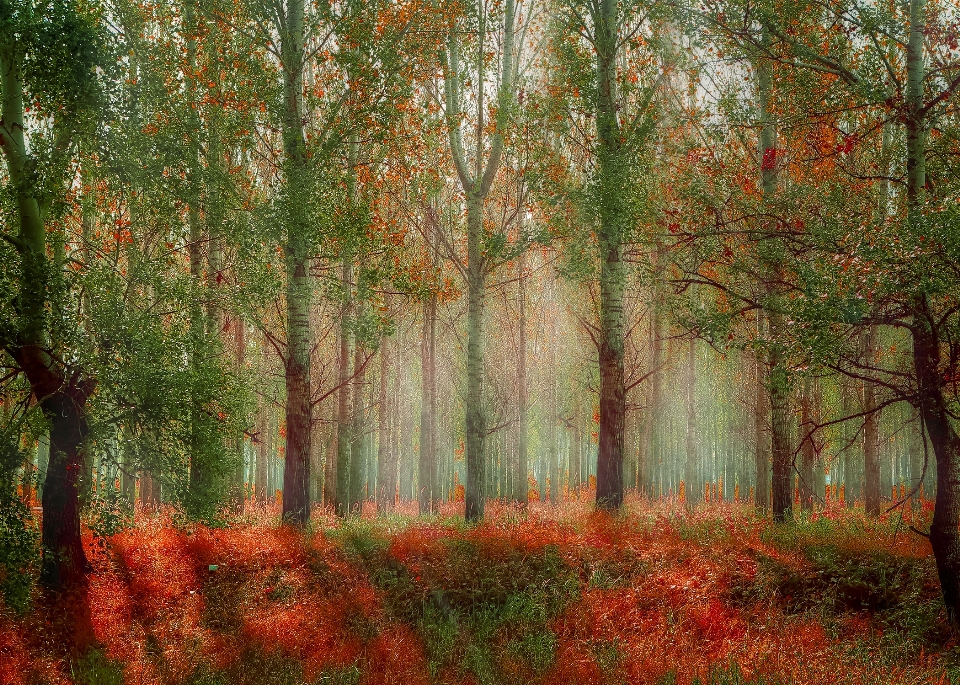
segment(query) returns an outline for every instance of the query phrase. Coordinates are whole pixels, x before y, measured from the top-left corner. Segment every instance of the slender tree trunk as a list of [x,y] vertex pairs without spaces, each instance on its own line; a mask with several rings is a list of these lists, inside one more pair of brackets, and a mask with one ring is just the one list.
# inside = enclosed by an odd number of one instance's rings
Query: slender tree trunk
[[[880,467],[878,417],[876,403],[875,387],[871,382],[864,382],[864,404],[863,408],[865,415],[863,428],[864,436],[864,501],[865,511],[868,516],[878,517],[880,513],[881,494],[880,487]],[[877,341],[877,331],[875,326],[869,326],[864,335],[864,357],[867,365],[874,365]]]
[[283,515],[285,520],[302,526],[308,519],[310,514],[309,489],[313,426],[311,359],[313,340],[311,313],[313,282],[310,274],[309,241],[310,226],[306,208],[310,204],[306,147],[302,123],[303,119],[304,7],[303,0],[288,0],[285,31],[281,32],[281,51],[283,55],[284,103],[282,129],[289,214],[287,221],[285,252],[287,353],[285,363],[286,407],[286,437],[283,488]]
[[391,344],[388,336],[383,336],[380,348],[380,390],[378,414],[378,427],[379,431],[377,460],[378,470],[377,480],[378,484],[376,501],[378,514],[385,514],[393,510],[396,498],[397,476],[397,459],[393,449],[392,424],[392,411],[390,390]]
[[[191,444],[190,465],[190,492],[186,510],[197,512],[202,511],[204,503],[208,500],[212,486],[212,475],[197,434],[200,430],[200,415],[202,411],[197,398],[192,398]],[[196,204],[189,206],[188,215],[190,238],[188,253],[191,278],[195,287],[199,288],[203,284],[205,259],[202,252],[203,232]],[[206,346],[206,322],[202,307],[196,299],[190,306],[190,363],[196,365]]]
[[[854,473],[855,469],[855,456],[858,431],[852,426],[852,420],[843,422],[842,480],[844,495],[844,504],[848,509],[852,509],[855,501]],[[844,417],[853,415],[856,410],[855,399],[851,381],[847,379],[841,379],[841,410]]]
[[420,477],[418,502],[420,514],[432,513],[440,496],[437,478],[436,417],[436,296],[431,294],[424,303],[424,317],[421,344],[421,364],[422,374],[420,455],[418,469]]
[[[791,417],[789,375],[786,369],[781,346],[774,342],[770,356],[771,373],[769,383],[771,414],[772,512],[775,521],[784,521],[792,518],[793,492],[792,484],[793,466],[793,452],[790,439],[791,431]],[[770,312],[771,331],[778,331],[781,327],[781,315],[777,312]]]
[[[767,418],[766,365],[759,351],[755,357],[755,401],[754,424],[755,463],[756,479],[754,493],[756,508],[766,511],[770,502],[769,493],[770,471],[769,440],[766,428]],[[758,337],[763,335],[763,317],[762,312],[758,310]]]
[[[505,130],[509,124],[508,115],[514,98],[516,67],[514,51],[516,8],[516,0],[505,0],[502,39],[502,57],[498,76],[497,111],[494,132],[489,135],[489,153],[485,148],[484,120],[487,53],[484,44],[485,30],[481,28],[479,46],[476,56],[478,95],[476,106],[479,113],[476,128],[475,170],[471,171],[464,150],[460,117],[461,113],[460,100],[462,81],[459,63],[459,40],[455,31],[449,36],[448,49],[444,54],[445,111],[451,151],[461,186],[466,196],[467,214],[467,257],[466,274],[468,298],[467,327],[467,388],[465,398],[465,443],[467,470],[465,489],[465,516],[468,521],[475,521],[483,517],[486,455],[485,450],[486,426],[482,402],[482,383],[484,370],[483,331],[485,292],[485,261],[483,255],[483,207],[501,163]],[[480,26],[485,26],[486,14],[480,11]]]
[[664,258],[662,245],[658,244],[655,254],[654,273],[654,283],[651,296],[649,336],[650,340],[649,371],[647,402],[643,416],[640,440],[640,457],[638,467],[640,471],[640,487],[647,492],[648,497],[652,497],[654,446],[654,431],[662,400],[662,373],[660,369],[663,355],[663,343],[661,335],[661,286],[662,266]]
[[700,493],[700,483],[697,477],[698,465],[696,423],[696,339],[691,336],[687,344],[686,386],[685,391],[686,418],[685,459],[684,473],[686,500],[687,507],[691,508],[698,502]]
[[353,259],[345,255],[342,266],[342,282],[346,299],[340,327],[339,341],[338,376],[337,451],[333,468],[336,484],[335,512],[339,516],[345,516],[349,511],[351,464],[351,433],[350,404],[352,386],[350,382],[351,337],[350,322],[353,312],[352,298],[350,294],[353,277]]
[[145,470],[140,472],[140,500],[142,508],[145,510],[149,509],[152,505],[150,488],[151,486],[149,473]]
[[618,41],[619,16],[617,0],[600,0],[600,22],[595,29],[598,93],[596,109],[596,122],[598,145],[598,171],[600,182],[600,216],[597,234],[600,262],[599,286],[600,290],[599,362],[600,372],[600,415],[596,503],[598,508],[614,510],[621,508],[623,500],[624,423],[625,415],[623,299],[626,279],[622,253],[624,209],[621,205],[624,168],[623,152],[618,120],[618,102],[616,88],[616,57]]
[[352,392],[353,405],[349,448],[350,452],[349,469],[349,513],[359,516],[362,514],[364,477],[364,443],[366,434],[365,425],[364,386],[364,353],[362,345],[358,343],[354,345]]
[[[430,513],[434,511],[438,502],[442,499],[442,488],[438,478],[439,460],[437,442],[437,389],[436,366],[436,338],[437,296],[432,291],[424,301],[423,326],[421,340],[421,372],[422,377],[421,396],[421,448],[418,468],[420,479],[418,503],[420,514]],[[435,208],[429,203],[424,204],[424,213],[426,232],[425,236],[431,269],[435,268],[435,252],[434,247],[439,228]]]
[[309,517],[309,489],[313,426],[312,385],[310,376],[312,337],[310,322],[310,281],[306,260],[287,260],[296,262],[288,272],[288,279],[292,280],[292,287],[288,286],[287,301],[288,323],[288,357],[286,361],[286,429],[285,462],[283,486],[283,515],[293,523],[303,525]]
[[135,494],[136,483],[135,460],[133,451],[129,446],[132,438],[126,427],[122,433],[124,442],[126,443],[121,451],[122,456],[121,477],[121,487],[124,498],[131,507],[135,504],[136,499]]
[[468,263],[467,268],[468,290],[467,337],[467,376],[465,445],[467,466],[467,477],[465,487],[465,515],[468,522],[483,518],[484,504],[486,422],[483,409],[484,331],[485,276],[481,253],[482,229],[482,199],[472,193],[468,198]]
[[257,446],[255,476],[255,494],[258,504],[262,505],[266,503],[267,493],[267,467],[273,439],[272,424],[272,405],[266,401],[260,408],[260,419],[262,435]]
[[[582,447],[581,424],[582,418],[579,397],[575,392],[575,396],[573,402],[573,413],[571,430],[572,432],[570,450],[569,448],[570,460],[568,479],[568,484],[572,496],[578,490],[581,484],[582,466]],[[526,487],[525,481],[523,486]]]
[[557,315],[556,300],[556,284],[551,277],[546,305],[549,309],[548,339],[546,340],[548,369],[546,375],[548,385],[547,390],[547,441],[546,448],[548,461],[549,487],[549,496],[551,505],[556,506],[559,502],[559,497],[562,490],[560,486],[560,458],[557,431],[558,418],[557,395],[557,377],[558,373],[556,348],[558,344],[556,326]]
[[812,510],[814,491],[814,464],[816,451],[813,434],[808,436],[814,425],[812,410],[813,396],[813,381],[808,375],[804,380],[801,401],[801,420],[798,435],[801,442],[800,495],[801,506],[804,511]]
[[[790,379],[783,345],[780,341],[784,334],[780,301],[779,284],[782,279],[782,245],[770,245],[773,255],[767,258],[768,281],[766,285],[769,335],[771,343],[768,356],[769,374],[767,385],[770,403],[770,411],[772,481],[771,504],[775,521],[784,521],[792,516],[792,498],[791,477],[793,470],[793,461],[790,446]],[[773,94],[773,81],[772,66],[769,60],[760,58],[758,66],[758,93],[761,117],[760,148],[761,183],[764,203],[770,204],[777,192],[778,174],[777,126],[772,102]],[[764,27],[762,39],[765,45],[770,43],[769,32]],[[769,232],[776,234],[774,225]]]
[[404,384],[398,387],[398,398],[397,405],[399,426],[398,437],[401,464],[404,465],[401,484],[402,499],[406,501],[417,498],[415,488],[415,468],[413,442],[414,426],[414,414],[409,402],[403,401],[409,397],[411,383],[408,370],[403,378]]
[[518,341],[517,376],[518,438],[517,476],[515,482],[515,499],[525,507],[528,503],[529,486],[528,481],[528,432],[527,361],[527,331],[525,253],[520,255],[518,262]]
[[557,396],[555,384],[555,366],[549,376],[550,380],[549,395],[549,411],[547,431],[547,448],[549,463],[549,491],[550,503],[554,505],[558,504],[561,490],[560,485],[560,460],[559,445],[557,433]]
[[[232,500],[235,510],[242,513],[246,494],[246,446],[243,432],[241,431],[235,437],[233,441],[236,450],[238,463],[233,475],[233,485]],[[235,364],[235,372],[238,378],[242,376],[245,364],[246,348],[245,323],[239,318],[233,321],[234,326]]]

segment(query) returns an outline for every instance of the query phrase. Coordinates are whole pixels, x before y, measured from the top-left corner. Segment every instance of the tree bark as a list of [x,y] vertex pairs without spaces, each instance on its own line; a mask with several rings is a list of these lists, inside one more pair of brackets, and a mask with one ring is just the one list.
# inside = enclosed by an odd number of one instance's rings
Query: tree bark
[[[757,352],[755,356],[755,389],[754,426],[755,464],[756,479],[754,492],[755,506],[759,509],[765,511],[769,506],[770,501],[769,494],[770,471],[769,444],[766,427],[767,419],[766,365],[761,354]],[[758,310],[757,317],[758,338],[763,335],[763,312]]]
[[638,473],[639,487],[646,492],[648,497],[652,497],[653,485],[654,432],[662,400],[662,373],[660,369],[663,355],[663,343],[661,335],[661,282],[663,269],[664,251],[662,244],[658,243],[655,254],[653,267],[654,281],[651,294],[649,335],[650,353],[647,405],[643,415],[640,440],[640,454],[638,460]]
[[600,20],[595,28],[595,40],[598,93],[596,108],[596,125],[598,145],[598,169],[600,189],[599,224],[597,232],[600,263],[600,321],[598,343],[600,378],[600,415],[596,503],[598,509],[617,510],[623,505],[624,422],[625,416],[623,299],[626,279],[622,253],[623,235],[625,229],[622,202],[623,151],[619,126],[616,84],[616,57],[618,41],[618,5],[616,0],[600,0]]
[[378,416],[378,426],[379,432],[377,462],[378,469],[377,480],[377,494],[376,501],[378,514],[386,514],[394,509],[397,485],[397,459],[393,449],[391,396],[389,391],[391,359],[390,340],[388,336],[383,336],[380,347],[380,390]]
[[342,267],[342,286],[344,290],[345,303],[340,326],[339,340],[338,379],[337,444],[336,459],[332,467],[336,484],[335,511],[338,516],[346,516],[349,512],[350,487],[351,439],[350,403],[352,386],[349,381],[350,375],[351,339],[350,320],[353,314],[353,309],[351,292],[353,276],[353,264],[351,256],[344,256]]
[[286,442],[283,487],[283,518],[297,525],[304,525],[310,516],[309,492],[313,426],[311,355],[313,340],[311,313],[313,285],[310,269],[307,208],[310,204],[306,144],[302,124],[303,118],[304,0],[288,0],[285,29],[281,32],[281,50],[283,57],[284,103],[282,130],[288,208],[285,245],[287,354],[285,361],[286,409]]
[[528,432],[527,361],[527,330],[525,254],[521,254],[518,260],[518,328],[517,389],[518,422],[517,469],[514,498],[523,506],[527,506],[529,489],[528,478],[529,467],[528,462]]
[[[579,398],[579,394],[574,391],[576,395],[573,401],[573,413],[571,430],[572,432],[570,450],[569,448],[570,460],[568,478],[568,483],[570,491],[572,495],[578,490],[581,485],[582,459],[582,444],[581,425],[582,419]],[[524,488],[527,484],[524,480]]]
[[546,341],[547,349],[547,362],[548,368],[545,376],[548,384],[547,393],[547,441],[546,448],[548,461],[549,495],[551,505],[556,506],[559,502],[560,494],[562,490],[560,486],[560,458],[557,431],[558,418],[557,385],[557,377],[558,373],[556,348],[558,344],[556,326],[557,315],[556,302],[556,285],[551,277],[546,304],[549,309],[548,313],[549,319],[548,337]]
[[[779,288],[783,267],[781,254],[783,245],[775,244],[768,248],[774,253],[766,259],[767,281],[764,285],[767,291],[767,315],[770,344],[768,356],[769,375],[767,385],[770,407],[772,486],[771,499],[774,521],[783,521],[792,516],[792,490],[790,483],[793,467],[792,453],[790,449],[790,380],[784,348],[781,339],[784,335]],[[770,204],[777,192],[778,174],[777,126],[773,104],[773,75],[770,60],[761,57],[757,67],[759,108],[761,116],[760,147],[760,178],[764,205]],[[769,31],[764,27],[762,41],[766,46],[770,41]],[[776,225],[770,227],[770,235],[776,235]]]
[[[843,437],[841,467],[842,484],[844,493],[844,504],[848,509],[852,509],[856,498],[855,491],[855,455],[857,448],[857,438],[859,433],[853,425],[852,419],[843,422]],[[854,415],[857,409],[852,383],[849,379],[843,378],[841,382],[841,410],[844,417]]]
[[468,197],[468,263],[467,268],[468,290],[467,339],[467,376],[465,445],[467,466],[467,477],[465,487],[465,517],[469,522],[483,518],[485,495],[484,491],[486,458],[485,446],[486,434],[486,423],[483,407],[484,337],[485,274],[483,269],[481,252],[482,230],[482,199],[473,194]]
[[688,509],[696,505],[700,498],[700,483],[697,477],[698,468],[696,422],[696,340],[692,335],[687,343],[686,387],[685,392],[686,425],[684,478],[685,482],[685,503]]
[[917,402],[922,422],[936,458],[937,494],[929,537],[935,558],[948,618],[952,624],[957,625],[960,618],[960,536],[957,531],[960,524],[960,439],[950,417],[943,390],[940,369],[941,346],[934,317],[927,304],[925,295],[919,295],[914,301],[913,331],[913,356],[918,385]]
[[[955,626],[960,624],[960,473],[960,438],[953,424],[945,395],[940,365],[942,343],[937,315],[931,311],[927,294],[921,291],[910,297],[913,360],[917,383],[916,406],[936,459],[936,498],[929,536],[936,563],[948,619]],[[922,108],[925,71],[923,51],[926,25],[925,0],[910,0],[910,33],[906,52],[907,72],[905,121],[907,158],[907,215],[908,229],[917,235],[922,229],[921,202],[925,184],[926,124]]]
[[260,408],[261,437],[257,446],[255,476],[255,495],[258,504],[262,505],[266,503],[267,493],[267,465],[269,456],[272,450],[273,441],[272,426],[272,405],[265,401]]
[[[880,515],[881,494],[878,417],[876,403],[876,393],[874,384],[868,381],[863,384],[863,410],[865,415],[863,427],[864,445],[864,504],[866,515],[876,517]],[[877,330],[875,326],[869,326],[864,335],[864,356],[866,365],[874,365],[877,343]]]
[[801,420],[798,433],[799,439],[802,443],[800,448],[801,454],[800,483],[799,489],[801,506],[804,511],[812,511],[814,492],[814,465],[816,452],[813,434],[808,435],[814,426],[812,409],[813,397],[813,381],[808,375],[804,380],[801,398]]
[[[793,451],[791,447],[790,436],[791,432],[790,381],[781,346],[774,341],[770,355],[770,368],[769,391],[771,411],[772,508],[774,520],[780,522],[792,519],[793,496],[792,477],[794,470]],[[770,324],[772,332],[780,330],[782,316],[777,312],[770,312]]]
[[440,496],[437,478],[438,465],[436,437],[436,297],[432,292],[424,302],[423,323],[421,346],[422,391],[421,395],[420,450],[418,469],[420,477],[418,502],[420,514],[432,513]]
[[350,453],[349,468],[349,513],[357,516],[361,516],[364,496],[363,488],[365,480],[364,467],[364,444],[366,435],[365,422],[364,381],[364,357],[363,346],[358,343],[354,345],[353,363],[352,396],[353,402],[349,449]]

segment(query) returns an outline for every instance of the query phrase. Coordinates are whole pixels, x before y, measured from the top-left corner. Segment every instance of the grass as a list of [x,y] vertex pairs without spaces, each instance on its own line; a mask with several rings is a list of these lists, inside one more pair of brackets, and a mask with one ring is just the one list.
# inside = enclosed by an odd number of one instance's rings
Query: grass
[[738,504],[715,504],[689,513],[669,503],[632,503],[620,517],[592,514],[587,503],[572,502],[555,509],[533,504],[528,512],[493,506],[487,521],[471,526],[454,516],[363,518],[340,521],[321,515],[304,535],[247,512],[244,521],[222,529],[177,526],[166,516],[139,516],[133,529],[113,535],[103,551],[88,540],[95,567],[87,598],[94,646],[83,653],[69,652],[46,638],[53,605],[38,599],[26,615],[0,608],[0,682],[22,685],[153,683],[160,685],[281,685],[426,683],[618,685],[624,683],[724,685],[960,682],[960,658],[940,605],[936,574],[925,540],[906,533],[898,520],[866,521],[857,512],[835,511],[777,527]]

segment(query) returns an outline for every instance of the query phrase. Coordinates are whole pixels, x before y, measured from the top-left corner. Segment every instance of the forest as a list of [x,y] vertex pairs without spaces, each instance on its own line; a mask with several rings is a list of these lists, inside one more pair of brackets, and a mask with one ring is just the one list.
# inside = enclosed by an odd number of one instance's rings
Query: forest
[[659,685],[960,683],[960,2],[956,0],[0,0],[0,685],[639,684]]

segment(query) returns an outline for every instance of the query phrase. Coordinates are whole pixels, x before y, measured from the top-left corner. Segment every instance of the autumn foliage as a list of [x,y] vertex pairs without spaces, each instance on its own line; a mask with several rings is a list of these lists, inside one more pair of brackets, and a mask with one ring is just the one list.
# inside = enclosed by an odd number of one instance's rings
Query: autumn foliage
[[[839,506],[789,529],[775,528],[738,503],[714,503],[687,514],[679,502],[631,503],[625,516],[594,514],[581,501],[569,501],[555,509],[532,503],[526,513],[512,506],[491,504],[489,519],[471,528],[454,519],[371,518],[337,523],[331,518],[310,535],[274,525],[263,511],[232,527],[177,526],[165,515],[139,515],[135,526],[99,544],[88,534],[87,551],[95,566],[85,598],[99,662],[71,652],[56,625],[66,619],[42,605],[24,618],[0,613],[0,683],[102,682],[107,672],[127,683],[361,682],[366,683],[682,683],[726,673],[750,682],[938,682],[951,666],[953,641],[941,615],[935,571],[925,542],[902,528],[896,518],[873,524]],[[877,654],[875,659],[851,658],[857,654]]]

